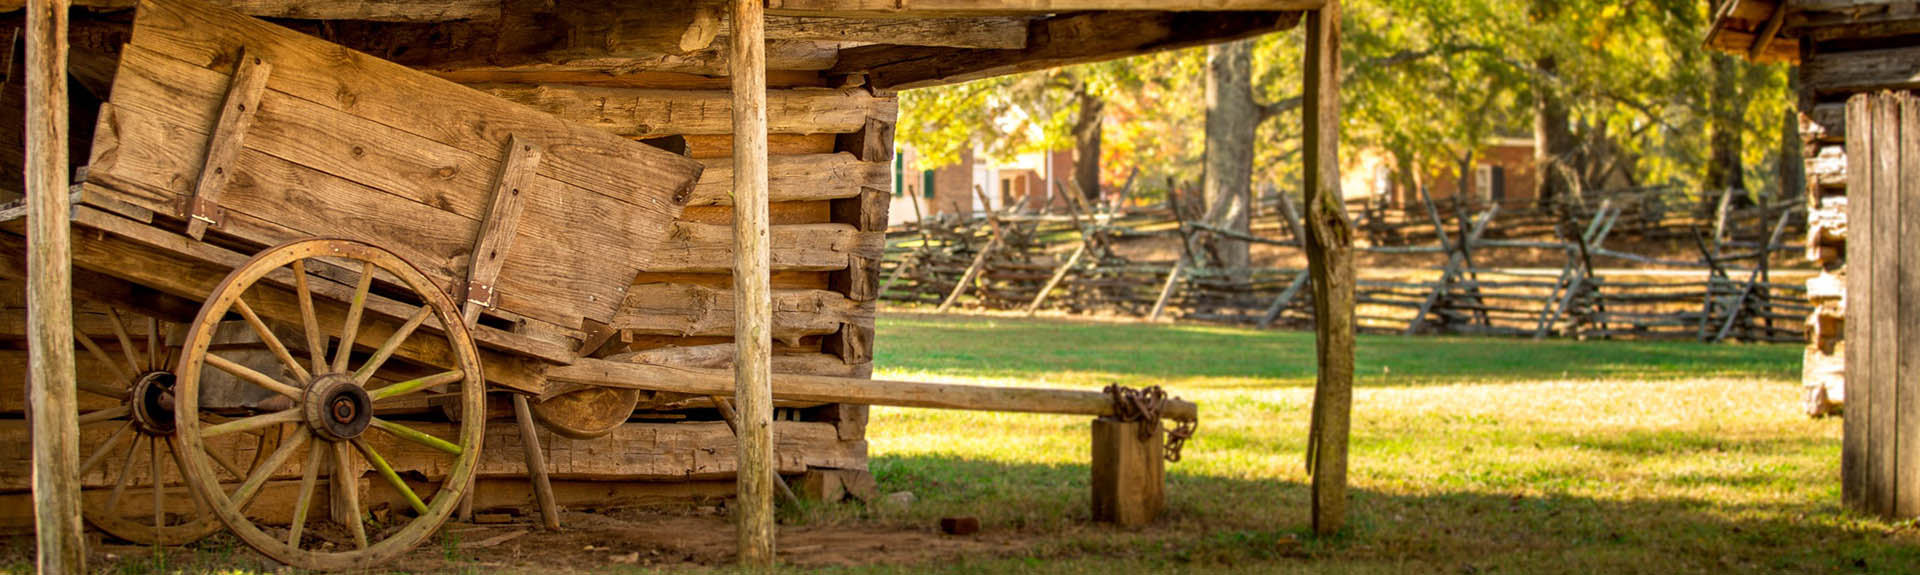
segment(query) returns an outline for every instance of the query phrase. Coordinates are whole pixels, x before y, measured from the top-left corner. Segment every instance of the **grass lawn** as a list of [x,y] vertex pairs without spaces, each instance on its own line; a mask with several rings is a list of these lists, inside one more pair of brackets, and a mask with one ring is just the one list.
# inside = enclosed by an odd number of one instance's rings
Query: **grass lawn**
[[1810,420],[1799,413],[1798,346],[1361,337],[1353,423],[1351,528],[1342,537],[1318,540],[1309,534],[1303,452],[1314,371],[1312,334],[1201,327],[893,314],[879,318],[876,378],[1087,388],[1158,385],[1201,405],[1200,434],[1187,446],[1185,460],[1168,466],[1168,513],[1161,526],[1133,532],[1088,524],[1088,423],[1081,417],[874,408],[869,430],[875,474],[883,492],[913,491],[919,500],[906,510],[866,511],[847,506],[811,510],[805,521],[924,525],[948,515],[977,515],[989,530],[1014,530],[1034,542],[1023,554],[888,571],[1149,572],[1222,569],[1246,572],[1461,573],[1920,572],[1920,533],[1912,523],[1894,524],[1848,514],[1839,504],[1840,419]]

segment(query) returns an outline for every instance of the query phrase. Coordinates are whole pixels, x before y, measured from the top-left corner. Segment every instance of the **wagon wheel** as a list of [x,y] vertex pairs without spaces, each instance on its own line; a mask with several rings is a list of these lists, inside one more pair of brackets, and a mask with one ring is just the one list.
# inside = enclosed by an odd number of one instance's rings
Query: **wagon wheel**
[[[475,474],[485,418],[464,418],[454,438],[444,438],[379,415],[383,401],[446,385],[469,413],[483,409],[484,383],[478,353],[453,303],[421,272],[392,253],[362,242],[338,239],[310,239],[283,244],[260,253],[226,277],[203,306],[187,334],[178,373],[177,412],[179,432],[188,482],[227,527],[256,550],[298,568],[325,570],[372,566],[404,553],[432,534],[453,510]],[[198,423],[200,378],[207,365],[277,394],[280,409],[218,423]],[[376,269],[393,277],[422,304],[356,367],[349,368],[356,337],[367,327],[361,322]],[[205,441],[224,434],[278,426],[290,428],[282,443],[231,490],[213,480],[216,468]],[[283,374],[276,376],[255,371],[209,350],[214,327],[231,312],[239,313],[280,360]],[[418,337],[444,341],[452,368],[382,386],[373,377],[398,348]],[[394,449],[399,442],[409,442],[453,461],[435,468],[450,470],[427,499],[397,473],[375,447]],[[290,523],[283,528],[253,520],[249,509],[271,510],[271,505],[257,505],[262,488],[304,447],[304,459],[286,472],[301,477]],[[290,307],[295,297],[310,361],[298,360],[265,324],[248,300]],[[332,265],[338,261],[358,270],[357,281],[343,313],[336,305],[315,305],[310,284],[329,281],[308,275],[309,264]],[[373,521],[359,501],[358,473],[339,474],[330,470],[375,469],[397,510],[389,518]],[[342,489],[332,489],[331,515],[317,522],[310,512],[323,466]],[[295,285],[292,290],[255,284],[283,269],[292,271],[275,279]],[[338,333],[341,339],[330,362],[325,357],[328,337]],[[430,318],[438,319],[438,333],[414,332]]]
[[[167,368],[174,356],[165,341],[171,326],[153,317],[144,317],[144,335],[129,329],[120,309],[108,307],[105,311],[121,353],[111,355],[83,331],[75,330],[75,338],[109,375],[106,380],[90,379],[77,384],[80,391],[111,400],[117,405],[95,409],[82,408],[78,420],[84,428],[112,428],[112,433],[96,444],[82,446],[79,477],[101,470],[115,478],[110,496],[105,501],[87,501],[82,515],[90,524],[120,539],[147,545],[182,545],[218,532],[220,525],[196,497],[190,509],[168,508],[168,478],[180,478],[180,453],[173,410],[175,377]],[[242,477],[231,462],[223,458],[219,463],[229,476]],[[151,493],[151,499],[128,494],[128,490]],[[175,487],[172,496],[188,493],[184,488]]]

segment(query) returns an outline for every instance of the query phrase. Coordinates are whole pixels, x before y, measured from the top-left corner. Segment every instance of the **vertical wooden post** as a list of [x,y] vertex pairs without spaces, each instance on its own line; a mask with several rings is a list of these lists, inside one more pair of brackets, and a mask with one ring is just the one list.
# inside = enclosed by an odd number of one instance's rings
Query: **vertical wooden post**
[[1122,526],[1137,526],[1151,523],[1164,510],[1164,432],[1156,428],[1143,439],[1140,434],[1142,426],[1157,426],[1158,422],[1146,421],[1125,422],[1103,417],[1094,420],[1092,426],[1092,456],[1091,461],[1092,515],[1095,521],[1109,522]]
[[53,575],[85,573],[78,467],[76,388],[73,352],[68,174],[67,24],[68,0],[31,0],[27,3],[26,128],[26,173],[28,300],[29,370],[32,428],[32,476],[40,573]]
[[1307,458],[1312,484],[1312,516],[1315,532],[1324,535],[1339,532],[1345,521],[1347,501],[1347,455],[1354,367],[1354,272],[1352,261],[1352,225],[1346,215],[1340,184],[1338,153],[1340,126],[1339,87],[1340,1],[1329,0],[1322,9],[1306,13],[1303,106],[1304,191],[1308,225],[1307,250],[1313,282],[1318,366]]
[[772,436],[770,265],[769,261],[768,154],[763,0],[732,0],[729,73],[731,78],[734,182],[734,294],[736,303],[735,371],[739,456],[737,475],[737,520],[740,565],[768,569],[775,559]]

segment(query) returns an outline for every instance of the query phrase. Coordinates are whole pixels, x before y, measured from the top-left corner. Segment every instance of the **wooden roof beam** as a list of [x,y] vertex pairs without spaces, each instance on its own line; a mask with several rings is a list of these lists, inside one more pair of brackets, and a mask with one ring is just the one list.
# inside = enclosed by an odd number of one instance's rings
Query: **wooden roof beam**
[[1029,28],[1026,48],[998,50],[904,47],[889,45],[868,46],[842,50],[834,74],[865,74],[870,86],[882,90],[903,89],[957,82],[1200,45],[1288,29],[1300,22],[1301,12],[1194,13],[1190,12],[1097,12],[1058,16],[1034,22]]
[[780,15],[817,16],[888,17],[912,18],[945,16],[971,16],[1028,14],[1033,15],[1086,11],[1291,11],[1316,10],[1325,5],[1325,0],[768,0],[768,13]]
[[[500,17],[502,0],[431,0],[409,1],[381,0],[203,0],[209,4],[255,17],[322,20],[358,20],[400,22],[431,22],[461,20],[492,20]],[[72,0],[72,6],[100,10],[134,9],[140,0]],[[0,0],[0,13],[16,11],[23,7],[25,0]]]

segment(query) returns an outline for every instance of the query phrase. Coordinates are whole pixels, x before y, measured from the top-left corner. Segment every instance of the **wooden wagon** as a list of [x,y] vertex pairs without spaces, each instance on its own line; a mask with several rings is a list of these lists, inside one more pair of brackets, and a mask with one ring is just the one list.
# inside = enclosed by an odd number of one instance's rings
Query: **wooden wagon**
[[[74,320],[80,380],[78,448],[88,521],[126,540],[173,544],[226,527],[269,556],[303,568],[370,566],[412,548],[472,496],[480,470],[532,483],[545,511],[554,509],[540,446],[632,429],[635,401],[725,409],[735,387],[725,335],[735,331],[727,288],[735,244],[720,215],[732,211],[734,175],[694,134],[790,132],[760,167],[774,184],[772,243],[773,398],[791,409],[843,414],[834,422],[777,422],[781,450],[815,432],[845,449],[848,466],[864,466],[863,412],[851,406],[887,405],[1114,416],[1117,403],[1100,393],[865,380],[871,356],[873,299],[885,211],[893,90],[1215,41],[1291,27],[1315,1],[1189,2],[1157,8],[1228,9],[1239,13],[1088,11],[1131,6],[1113,2],[927,4],[935,19],[895,19],[896,5],[776,1],[787,13],[907,23],[826,30],[802,15],[778,22],[794,38],[854,35],[827,68],[775,52],[772,64],[806,69],[792,78],[749,66],[752,75],[797,87],[768,91],[771,120],[750,131],[727,121],[726,98],[623,86],[622,81],[709,87],[713,58],[696,51],[651,61],[639,78],[574,77],[606,50],[639,60],[619,18],[602,28],[586,7],[564,19],[569,46],[542,45],[544,61],[528,63],[460,44],[482,36],[507,46],[510,25],[550,26],[552,21],[501,18],[499,1],[452,2],[438,20],[476,19],[477,23],[295,31],[191,0],[141,0],[126,39],[106,28],[103,50],[75,53],[72,80],[103,99],[73,106],[77,174],[71,200],[72,292],[83,305]],[[728,479],[751,458],[715,463],[715,445],[734,436],[710,419],[688,440],[648,426],[645,440],[614,434],[609,451],[652,457],[673,443],[692,461],[660,467],[684,479]],[[404,3],[229,3],[257,15],[320,19],[403,20]],[[0,276],[31,279],[33,224],[16,205],[0,238]],[[719,26],[705,2],[686,1],[693,15],[679,44]],[[567,81],[533,86],[496,83],[529,71]],[[1159,415],[1191,422],[1195,406],[1172,400]],[[593,476],[598,457],[570,457],[572,476]],[[739,359],[769,360],[742,337]],[[800,456],[784,450],[773,470],[787,473]],[[379,59],[311,35],[379,50]],[[495,22],[462,10],[491,3]],[[515,421],[504,430],[485,425],[497,416]],[[435,62],[466,62],[428,76]]]

